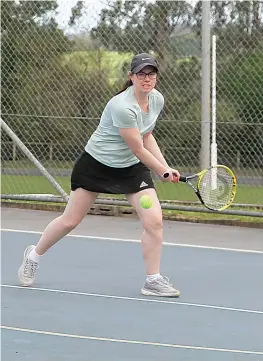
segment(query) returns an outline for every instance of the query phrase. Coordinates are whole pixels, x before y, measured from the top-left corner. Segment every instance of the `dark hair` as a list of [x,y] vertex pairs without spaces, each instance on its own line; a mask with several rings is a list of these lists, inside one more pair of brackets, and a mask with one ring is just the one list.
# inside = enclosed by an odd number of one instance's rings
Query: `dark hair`
[[128,80],[127,80],[122,89],[115,94],[116,95],[117,95],[123,92],[128,88],[133,85],[133,83],[131,79],[130,79]]

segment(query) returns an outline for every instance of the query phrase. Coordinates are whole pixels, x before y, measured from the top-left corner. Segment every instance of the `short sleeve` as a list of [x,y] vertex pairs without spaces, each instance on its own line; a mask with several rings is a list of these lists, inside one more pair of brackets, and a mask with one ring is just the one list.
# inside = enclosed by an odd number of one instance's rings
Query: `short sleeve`
[[161,113],[162,108],[163,110],[164,104],[164,99],[163,95],[159,92],[158,91],[157,104],[158,109]]
[[111,115],[113,122],[113,126],[121,128],[138,128],[137,121],[136,113],[131,109],[127,108],[127,107],[114,104],[112,104],[111,111]]

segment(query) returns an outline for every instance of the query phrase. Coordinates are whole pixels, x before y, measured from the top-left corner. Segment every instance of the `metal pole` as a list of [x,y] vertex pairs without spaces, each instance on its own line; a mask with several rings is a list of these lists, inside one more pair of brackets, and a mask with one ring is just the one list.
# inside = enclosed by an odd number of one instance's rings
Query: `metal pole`
[[1,126],[13,141],[23,152],[38,169],[47,179],[53,186],[62,197],[64,201],[68,202],[68,196],[66,192],[64,190],[56,181],[50,174],[34,156],[12,130],[1,117]]
[[210,164],[210,71],[210,8],[210,1],[202,1],[202,110],[201,133],[201,146],[200,163],[201,169],[207,168]]

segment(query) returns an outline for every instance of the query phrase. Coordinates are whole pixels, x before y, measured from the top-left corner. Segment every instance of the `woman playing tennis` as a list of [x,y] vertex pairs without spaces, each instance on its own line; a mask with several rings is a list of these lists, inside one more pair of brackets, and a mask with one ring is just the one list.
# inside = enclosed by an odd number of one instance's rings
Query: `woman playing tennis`
[[[146,279],[141,291],[142,295],[169,297],[178,297],[181,293],[173,287],[168,278],[160,274],[161,251],[163,238],[162,211],[151,176],[151,170],[157,174],[164,182],[176,182],[180,176],[178,171],[169,167],[162,154],[152,133],[159,115],[164,105],[164,99],[161,93],[155,89],[158,71],[158,65],[156,60],[151,54],[143,53],[135,56],[132,61],[129,79],[124,88],[108,102],[102,114],[98,127],[88,141],[83,152],[76,161],[71,176],[71,191],[68,203],[63,214],[52,221],[48,224],[36,246],[32,245],[26,248],[23,261],[18,273],[21,286],[32,286],[35,280],[35,276],[42,256],[58,241],[74,229],[83,219],[94,203],[99,193],[114,194],[125,194],[128,201],[135,209],[141,221],[144,231],[142,237],[142,249],[146,272]],[[139,201],[142,195],[147,195],[151,197],[153,204],[150,209],[142,209]]]

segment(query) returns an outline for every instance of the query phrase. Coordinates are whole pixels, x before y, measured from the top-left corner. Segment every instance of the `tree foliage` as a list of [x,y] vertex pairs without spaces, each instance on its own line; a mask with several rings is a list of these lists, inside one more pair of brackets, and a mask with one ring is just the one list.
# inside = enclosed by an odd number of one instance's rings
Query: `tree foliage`
[[177,27],[184,27],[190,25],[192,8],[190,4],[184,1],[159,1],[152,3],[145,1],[130,1],[118,0],[109,8],[103,9],[100,16],[100,20],[98,26],[92,29],[91,34],[92,38],[100,41],[103,46],[110,50],[117,50],[123,52],[154,52],[160,62],[161,68],[165,69],[171,56],[169,51],[170,43],[170,38]]
[[[1,6],[2,16],[1,20],[2,38],[2,60],[1,64],[2,80],[2,95],[3,113],[8,112],[12,113],[18,111],[17,106],[17,96],[23,87],[23,82],[30,81],[28,77],[32,78],[31,88],[34,84],[38,82],[34,77],[34,73],[40,69],[48,68],[52,71],[53,64],[56,60],[59,54],[69,48],[68,42],[61,31],[56,28],[56,25],[53,18],[44,19],[44,15],[57,7],[56,2],[50,1],[37,2],[31,1],[21,2],[18,4],[12,1],[2,1]],[[42,25],[37,23],[42,18]]]
[[[192,134],[182,130],[184,144],[190,144],[193,137],[199,137],[201,114],[201,50],[202,46],[201,37],[202,1],[197,2],[194,7],[188,1],[155,1],[139,0],[133,1],[115,0],[110,2],[100,12],[98,23],[88,32],[84,32],[68,37],[58,28],[54,16],[57,5],[56,1],[1,1],[2,79],[2,116],[9,114],[30,115],[30,117],[22,117],[21,131],[31,131],[30,125],[38,123],[40,116],[48,119],[61,118],[60,129],[57,134],[60,139],[65,140],[64,130],[68,125],[68,118],[99,118],[105,104],[127,77],[130,60],[135,53],[148,52],[155,54],[160,65],[160,74],[158,80],[158,87],[165,96],[165,107],[161,117],[175,123],[186,121],[195,123]],[[217,49],[218,121],[238,123],[241,132],[243,123],[262,123],[263,55],[262,1],[211,1],[212,33],[218,36]],[[76,32],[79,23],[86,18],[88,2],[78,1],[72,9],[69,25]],[[50,129],[41,132],[41,125],[39,121],[39,131],[31,134],[33,139],[50,137]]]

